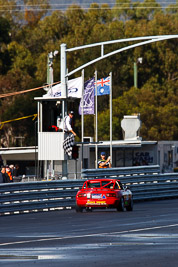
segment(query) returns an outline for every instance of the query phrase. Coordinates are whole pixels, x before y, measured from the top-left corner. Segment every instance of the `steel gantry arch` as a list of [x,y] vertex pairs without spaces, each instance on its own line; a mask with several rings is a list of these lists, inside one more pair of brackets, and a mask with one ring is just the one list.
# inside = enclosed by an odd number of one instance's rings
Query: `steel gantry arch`
[[[62,103],[62,118],[64,118],[67,113],[67,81],[68,77],[77,72],[87,67],[92,64],[97,62],[108,57],[127,50],[144,45],[160,41],[178,38],[178,35],[161,35],[159,36],[148,36],[131,38],[123,39],[108,41],[97,43],[81,46],[67,49],[67,47],[65,43],[61,44],[61,96],[63,100]],[[68,73],[67,68],[67,52],[72,52],[78,50],[95,47],[98,47],[96,46],[101,46],[101,56],[87,63],[86,63],[79,67]],[[105,54],[104,53],[104,45],[114,44],[115,43],[130,42],[133,41],[142,41],[135,44],[127,46],[109,53]],[[67,160],[63,160],[65,161],[62,161],[62,170],[63,176],[67,176],[68,175],[67,166]]]
[[[160,41],[178,38],[178,35],[162,35],[158,36],[150,36],[138,37],[115,40],[97,43],[81,46],[68,49],[67,48],[66,44],[61,44],[61,94],[63,99],[67,98],[66,78],[79,71],[94,63],[95,63],[103,59],[113,55],[133,48],[152,43]],[[79,67],[68,73],[67,70],[67,64],[66,60],[67,56],[67,52],[70,52],[87,48],[96,47],[101,45],[101,56]],[[104,45],[114,44],[115,43],[129,42],[132,41],[143,41],[114,51],[106,54],[104,56]]]
[[[66,49],[66,52],[69,52],[92,47],[101,46],[101,56],[85,64],[66,74],[66,77],[68,77],[76,72],[85,68],[90,65],[108,57],[127,50],[140,46],[156,42],[166,40],[177,38],[178,38],[178,35],[164,35],[162,36],[152,36],[140,37],[123,39],[117,40],[109,41],[98,43],[87,45],[82,46],[68,49]],[[115,43],[129,42],[132,41],[143,41],[132,45],[127,46],[109,53],[105,54],[104,53],[104,45],[114,44]]]
[[[61,44],[61,88],[62,98],[67,98],[66,78],[79,71],[87,67],[92,64],[97,62],[108,57],[127,50],[144,45],[160,41],[178,38],[178,35],[161,35],[159,36],[150,36],[138,37],[121,39],[91,44],[67,49],[67,48],[66,44]],[[97,46],[101,46],[101,56],[87,63],[86,63],[79,67],[68,73],[67,70],[67,64],[66,60],[67,56],[67,52],[72,52],[74,51],[88,48],[97,47]],[[107,45],[117,43],[130,42],[133,41],[141,41],[141,42],[131,45],[122,48],[106,54],[104,54],[104,45]]]

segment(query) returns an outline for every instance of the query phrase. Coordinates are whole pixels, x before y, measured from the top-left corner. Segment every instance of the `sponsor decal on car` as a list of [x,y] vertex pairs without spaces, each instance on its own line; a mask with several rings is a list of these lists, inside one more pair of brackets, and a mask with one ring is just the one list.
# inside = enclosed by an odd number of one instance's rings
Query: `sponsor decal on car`
[[96,204],[106,204],[106,201],[96,201]]
[[95,204],[95,201],[88,200],[86,204],[87,205],[91,204]]
[[106,201],[102,200],[98,201],[94,201],[88,200],[86,204],[87,205],[106,205]]
[[92,194],[92,199],[101,199],[102,198],[102,194]]

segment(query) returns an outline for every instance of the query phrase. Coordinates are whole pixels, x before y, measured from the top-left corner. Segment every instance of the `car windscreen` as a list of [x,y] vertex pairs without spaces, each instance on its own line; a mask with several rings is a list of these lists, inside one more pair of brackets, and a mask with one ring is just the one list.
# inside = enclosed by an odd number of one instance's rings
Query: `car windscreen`
[[96,181],[97,182],[93,181],[90,181],[92,182],[88,182],[88,188],[100,188],[101,186],[100,182]]
[[114,187],[114,183],[115,182],[106,180],[101,182],[102,184],[103,189],[104,188],[108,188],[113,189]]

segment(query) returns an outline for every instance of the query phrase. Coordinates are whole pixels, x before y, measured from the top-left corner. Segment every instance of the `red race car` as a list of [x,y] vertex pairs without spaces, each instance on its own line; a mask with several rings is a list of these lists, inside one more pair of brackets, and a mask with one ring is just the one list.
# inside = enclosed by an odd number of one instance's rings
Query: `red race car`
[[82,209],[91,210],[94,208],[115,208],[119,211],[124,211],[125,207],[127,211],[132,211],[133,209],[133,202],[132,193],[128,188],[124,188],[120,180],[107,178],[102,178],[104,179],[98,179],[88,180],[84,182],[82,189],[77,192],[76,199],[76,210],[77,212],[81,212],[84,210]]

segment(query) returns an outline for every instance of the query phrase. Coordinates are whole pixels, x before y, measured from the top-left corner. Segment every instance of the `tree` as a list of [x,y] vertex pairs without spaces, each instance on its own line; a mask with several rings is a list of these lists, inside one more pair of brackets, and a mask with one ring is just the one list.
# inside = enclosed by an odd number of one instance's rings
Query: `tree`
[[23,47],[25,46],[19,45],[19,44],[15,42],[11,42],[8,47],[9,54],[11,57],[12,64],[11,69],[11,71],[21,70],[25,75],[25,73],[29,73],[29,74],[33,75],[34,66],[33,65],[33,59],[31,54],[29,50],[25,48]]
[[49,7],[48,0],[43,0],[43,3],[41,4],[40,5],[38,0],[24,0],[25,9],[24,18],[28,25],[33,27],[34,26],[38,23],[43,16],[46,15],[47,11]]
[[0,17],[0,44],[1,48],[0,53],[0,73],[5,74],[8,70],[10,66],[11,62],[11,60],[8,51],[7,46],[10,42],[11,41],[10,34],[10,29],[11,29],[9,21],[6,18]]
[[[172,34],[177,34],[177,15],[174,8],[162,10],[156,1],[146,0],[142,2],[135,2],[128,0],[117,0],[115,8],[111,9],[107,5],[91,4],[90,9],[84,10],[78,5],[73,5],[65,11],[56,11],[47,13],[48,1],[43,1],[44,7],[37,1],[20,1],[24,6],[13,5],[14,1],[7,1],[6,5],[0,0],[0,2],[5,10],[0,19],[0,42],[1,46],[0,59],[0,87],[1,93],[14,92],[43,85],[46,81],[46,66],[48,52],[59,50],[62,43],[66,43],[68,48],[106,41],[133,37]],[[133,113],[140,113],[142,121],[142,137],[147,140],[154,139],[160,140],[164,138],[176,139],[178,130],[177,113],[178,75],[177,40],[173,39],[142,46],[114,55],[89,66],[85,70],[85,81],[93,76],[96,68],[98,72],[98,78],[107,77],[112,70],[113,80],[113,139],[122,139],[122,132],[120,123],[124,115],[129,115]],[[33,99],[31,92],[28,98],[26,94],[20,96],[1,100],[0,120],[2,121],[36,112],[36,104]],[[74,69],[101,55],[101,47],[96,47],[67,53],[67,66],[69,72]],[[98,118],[99,140],[105,140],[109,138],[109,103],[108,96],[98,97]],[[15,135],[19,133],[25,136],[26,145],[34,143],[33,127],[30,120],[24,121],[21,128],[17,126],[18,122],[7,125],[1,133],[8,139],[8,133]],[[94,136],[94,115],[87,115],[85,119],[85,135]],[[137,61],[138,57],[143,57],[143,63],[138,66],[138,85],[139,89],[133,88],[133,63]],[[133,42],[108,45],[104,47],[104,54],[134,43]],[[60,64],[58,55],[54,60],[54,81],[60,81]],[[80,117],[76,115],[76,131],[80,133],[81,122]],[[77,115],[78,104],[76,100],[73,106]],[[74,74],[71,78],[81,76],[81,71]],[[44,94],[43,90],[37,92],[38,97]],[[167,121],[163,123],[163,114]],[[26,13],[21,11],[25,7]]]
[[[6,146],[15,146],[15,141],[14,136],[20,136],[24,137],[23,144],[25,146],[34,145],[35,123],[35,121],[33,121],[33,117],[31,118],[25,119],[18,121],[13,121],[9,123],[5,124],[1,130],[1,136],[5,135],[4,136],[5,138],[4,142],[8,145]],[[11,120],[18,118],[22,118],[37,113],[37,109],[35,101],[33,101],[34,94],[30,95],[25,94],[27,95],[23,96],[17,96],[13,98],[11,98],[10,104],[5,101],[3,101],[3,107],[6,107],[2,115],[2,121]]]
[[178,0],[176,0],[176,4],[172,4],[168,5],[168,6],[166,10],[167,13],[174,14],[177,18],[177,8]]
[[[1,16],[6,19],[11,23],[9,24],[14,24],[14,21],[18,15],[17,14],[18,12],[16,11],[20,10],[17,6],[15,0],[11,0],[3,1],[5,0],[0,0],[0,10],[2,13],[0,14],[4,14]],[[17,12],[14,12],[15,11]]]
[[133,6],[131,0],[116,0],[116,4],[113,10],[114,14],[117,19],[125,21],[129,20],[133,17],[134,11],[132,8]]
[[155,1],[157,0],[144,0],[144,1],[138,4],[138,8],[137,8],[135,13],[136,19],[137,20],[144,19],[149,20],[153,19],[154,15],[159,12],[161,11],[161,6]]

